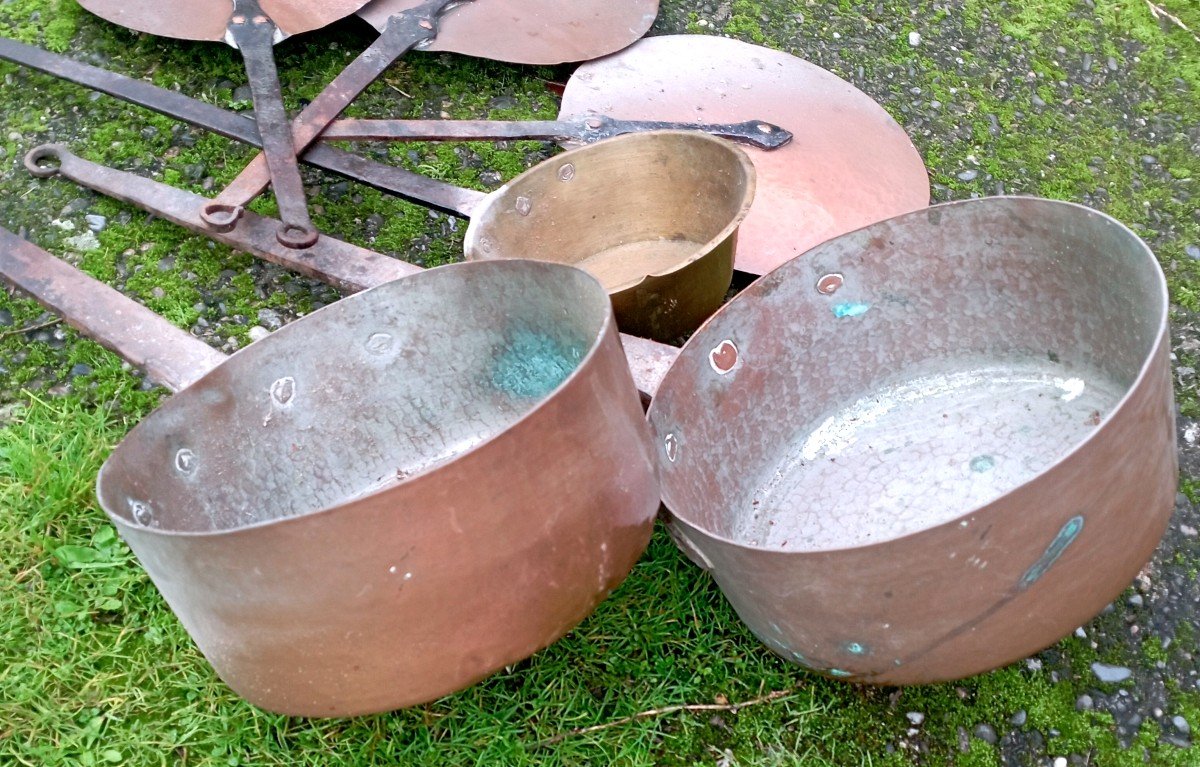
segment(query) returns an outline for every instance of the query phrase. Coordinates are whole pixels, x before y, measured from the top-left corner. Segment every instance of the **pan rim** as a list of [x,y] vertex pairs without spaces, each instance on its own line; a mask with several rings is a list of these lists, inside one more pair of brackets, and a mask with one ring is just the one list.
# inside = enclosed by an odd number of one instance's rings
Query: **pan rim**
[[[1128,402],[1148,385],[1169,338],[1170,298],[1164,270],[1149,245],[1126,225],[1106,213],[1076,202],[1021,195],[1001,195],[945,202],[883,220],[888,221],[917,216],[945,208],[1018,203],[1077,210],[1097,218],[1106,225],[1117,227],[1119,233],[1135,242],[1137,255],[1149,263],[1159,304],[1157,315],[1158,332],[1142,360],[1137,373],[1118,400],[1095,429],[1030,478],[984,503],[969,508],[947,521],[897,536],[856,546],[841,546],[808,550],[800,549],[786,550],[778,546],[754,545],[720,534],[676,511],[668,499],[668,484],[660,480],[660,491],[669,524],[681,524],[718,545],[758,555],[816,557],[835,556],[849,552],[880,551],[897,543],[941,529],[957,526],[964,520],[1002,502],[1071,460],[1094,441],[1107,433],[1115,417],[1126,409]],[[681,355],[722,312],[718,311],[701,325],[681,350]],[[749,301],[762,278],[725,305],[731,304],[745,296]],[[793,261],[804,258],[827,243],[823,243],[776,267],[780,270]],[[651,417],[658,400],[656,396],[647,410],[646,417],[657,436]],[[846,236],[878,226],[882,220],[840,236]],[[669,368],[658,390],[664,389],[673,374]]]
[[[250,533],[266,528],[290,524],[299,524],[374,500],[382,494],[409,487],[456,466],[461,460],[491,447],[499,438],[537,416],[594,367],[602,347],[609,336],[616,337],[615,312],[601,284],[589,272],[570,265],[522,259],[505,259],[496,263],[513,262],[520,264],[517,268],[579,273],[587,277],[585,284],[594,284],[604,297],[600,303],[601,319],[585,353],[572,371],[553,389],[533,402],[519,417],[458,454],[451,459],[417,471],[394,484],[345,501],[324,505],[307,512],[221,529],[193,530],[165,529],[135,524],[110,508],[104,499],[104,484],[110,473],[117,470],[110,465],[125,444],[174,401],[204,381],[235,357],[250,353],[254,346],[287,331],[290,336],[302,332],[304,321],[335,309],[338,305],[381,290],[394,289],[396,284],[450,271],[512,269],[512,266],[485,266],[467,261],[443,265],[392,280],[345,297],[292,322],[260,341],[240,349],[180,392],[172,394],[130,430],[116,445],[102,463],[94,483],[94,492],[101,507],[112,523],[120,529],[137,534],[190,539],[217,538]],[[299,329],[287,330],[298,325]]]

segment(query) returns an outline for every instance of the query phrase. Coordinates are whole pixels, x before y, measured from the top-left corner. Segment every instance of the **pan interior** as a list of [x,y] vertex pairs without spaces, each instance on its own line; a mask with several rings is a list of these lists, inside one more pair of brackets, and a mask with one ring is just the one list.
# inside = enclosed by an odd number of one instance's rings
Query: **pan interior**
[[669,273],[699,258],[730,235],[749,208],[753,193],[753,168],[742,152],[727,142],[704,135],[673,132],[629,134],[575,150],[536,166],[497,192],[474,216],[465,242],[468,259],[527,258],[571,264],[591,272],[610,293],[632,286],[649,276]]
[[776,464],[760,478],[750,509],[732,530],[734,537],[750,544],[789,550],[844,549],[893,538],[951,520],[1032,479],[1094,430],[1124,395],[1124,387],[1103,370],[1072,365],[1069,371],[1044,357],[1003,360],[965,357],[943,360],[924,371],[915,368],[811,424],[802,437],[784,446]]
[[598,344],[611,313],[607,294],[585,272],[556,265],[510,261],[443,267],[357,294],[300,320],[241,351],[190,388],[173,397],[129,434],[103,467],[99,483],[100,500],[109,512],[127,523],[178,532],[224,531],[310,513],[375,493],[458,457],[497,435],[549,398]]
[[[1160,335],[1166,305],[1161,274],[1145,246],[1127,230],[1096,212],[1050,201],[999,198],[951,205],[903,216],[836,239],[775,271],[740,295],[690,341],[651,405],[650,420],[677,460],[664,460],[664,500],[677,516],[714,535],[748,545],[787,551],[831,550],[883,542],[951,521],[1042,474],[1097,429],[1132,386]],[[829,296],[816,287],[840,284]]]

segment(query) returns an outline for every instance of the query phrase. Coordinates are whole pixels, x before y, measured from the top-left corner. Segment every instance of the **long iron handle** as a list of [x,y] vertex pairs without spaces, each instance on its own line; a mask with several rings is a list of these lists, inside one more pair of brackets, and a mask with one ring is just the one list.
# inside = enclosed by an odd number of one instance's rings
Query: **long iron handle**
[[222,362],[225,356],[150,310],[5,229],[0,228],[0,280],[30,295],[40,304],[63,317],[65,321],[83,334],[115,352],[132,364],[145,370],[149,377],[176,392],[185,388]]
[[[240,250],[333,285],[350,294],[419,271],[421,268],[325,235],[309,250],[299,251],[281,246],[273,235],[277,221],[247,211],[233,230],[215,235],[206,228],[195,212],[207,201],[205,197],[130,173],[87,161],[56,145],[44,145],[29,151],[25,161],[27,168],[38,177],[62,176],[96,192],[127,202],[188,229],[202,233]],[[634,379],[644,399],[649,400],[679,352],[678,348],[622,333],[621,338]]]
[[[95,90],[256,147],[262,146],[255,122],[239,114],[158,86],[89,65],[0,36],[0,59],[7,60]],[[381,164],[332,147],[314,144],[300,158],[306,163],[389,193],[462,216],[467,216],[484,195],[473,190],[468,190],[397,167]]]
[[[295,248],[309,247],[317,240],[318,234],[310,219],[288,118],[283,102],[273,50],[277,27],[261,10],[257,0],[234,0],[234,13],[230,18],[228,33],[235,47],[241,52],[252,94],[256,119],[264,150],[261,154],[267,168],[267,177],[272,186],[283,223],[277,233],[280,243]],[[216,229],[227,228],[235,223],[245,203],[234,200],[219,200],[206,206],[202,212],[203,219]]]
[[25,157],[25,165],[31,174],[40,178],[61,176],[105,195],[134,205],[192,231],[199,232],[227,245],[351,292],[417,272],[419,268],[367,249],[324,235],[310,248],[300,251],[281,245],[275,237],[277,221],[246,211],[235,227],[218,233],[208,229],[198,212],[209,199],[144,177],[83,160],[61,145],[49,144],[33,148]]
[[704,132],[736,142],[766,150],[782,147],[792,140],[793,134],[779,126],[759,120],[720,124],[635,120],[621,120],[598,114],[581,118],[564,120],[508,121],[480,120],[406,120],[340,119],[331,123],[321,136],[321,140],[377,140],[400,141],[443,140],[493,140],[534,139],[591,143],[624,134],[657,130],[687,130]]
[[[383,33],[353,61],[303,110],[291,125],[291,141],[298,152],[307,148],[338,115],[394,62],[419,44],[436,36],[436,18],[450,5],[462,0],[429,0],[421,5],[391,17]],[[273,178],[264,152],[250,162],[233,182],[223,190],[212,204],[230,213],[240,214],[248,203],[263,192]]]

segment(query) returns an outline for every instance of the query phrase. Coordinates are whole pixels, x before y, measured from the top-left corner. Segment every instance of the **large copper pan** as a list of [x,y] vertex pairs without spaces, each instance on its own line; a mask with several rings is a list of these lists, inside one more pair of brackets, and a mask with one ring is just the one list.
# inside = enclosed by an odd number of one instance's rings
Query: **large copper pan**
[[[643,36],[653,23],[658,11],[659,0],[479,0],[443,19],[437,38],[426,46],[427,50],[453,52],[514,63],[546,65],[589,60],[620,50]],[[358,11],[358,15],[382,32],[391,16],[419,5],[422,0],[375,0]]]
[[563,95],[560,117],[566,119],[596,113],[619,118],[724,122],[753,118],[770,121],[795,134],[792,143],[770,153],[747,150],[759,173],[757,200],[741,229],[736,269],[760,275],[832,237],[889,217],[925,207],[929,201],[929,182],[923,162],[903,129],[870,97],[835,75],[793,55],[727,38],[699,35],[648,37],[609,57],[584,64],[571,76]]
[[1049,645],[1095,615],[1124,589],[1152,554],[1173,508],[1177,475],[1164,276],[1146,245],[1117,221],[1078,205],[1037,199],[993,198],[943,205],[895,218],[827,242],[772,272],[741,293],[693,336],[664,378],[650,408],[671,532],[694,561],[711,572],[743,620],[775,653],[825,674],[873,684],[913,684],[955,679],[1003,665]]
[[257,706],[293,715],[342,716],[386,710],[427,701],[462,688],[554,641],[582,619],[623,580],[646,545],[659,501],[647,426],[617,336],[609,300],[596,281],[578,269],[533,261],[461,264],[390,282],[316,312],[229,358],[12,234],[0,230],[0,271],[5,281],[25,291],[180,391],[132,431],[106,461],[97,480],[100,502],[206,657],[232,689]]

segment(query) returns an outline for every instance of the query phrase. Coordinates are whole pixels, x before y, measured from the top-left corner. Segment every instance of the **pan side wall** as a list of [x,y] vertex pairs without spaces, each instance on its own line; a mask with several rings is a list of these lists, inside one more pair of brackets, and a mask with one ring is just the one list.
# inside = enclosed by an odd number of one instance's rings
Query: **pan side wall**
[[580,621],[623,580],[646,546],[658,506],[658,490],[641,405],[612,326],[596,356],[546,405],[484,447],[429,475],[328,513],[221,536],[171,537],[122,524],[122,531],[147,571],[222,679],[247,700],[268,710],[302,716],[348,716],[415,705],[458,690],[548,645]]
[[1175,432],[1167,347],[1164,342],[1156,353],[1153,370],[1094,440],[1054,469],[993,504],[952,523],[894,541],[858,549],[800,554],[759,551],[717,540],[676,517],[671,520],[672,531],[700,554],[741,618],[767,646],[782,657],[825,674],[880,685],[922,684],[957,679],[986,671],[1037,652],[1091,619],[1127,586],[1153,552],[1170,518],[1176,487]]
[[462,265],[389,283],[332,305],[246,348],[171,400],[136,427],[107,461],[98,484],[106,509],[133,522],[135,506],[156,530],[166,533],[234,530],[318,512],[451,460],[511,426],[546,398],[595,345],[608,311],[606,294],[586,275],[553,265],[508,262]]
[[548,161],[511,182],[477,212],[466,248],[468,259],[519,258],[576,263],[607,250],[632,243],[661,240],[691,242],[697,246],[689,261],[704,252],[700,247],[710,242],[740,216],[753,183],[738,151],[719,140],[697,135],[644,133],[619,137],[578,149]]

